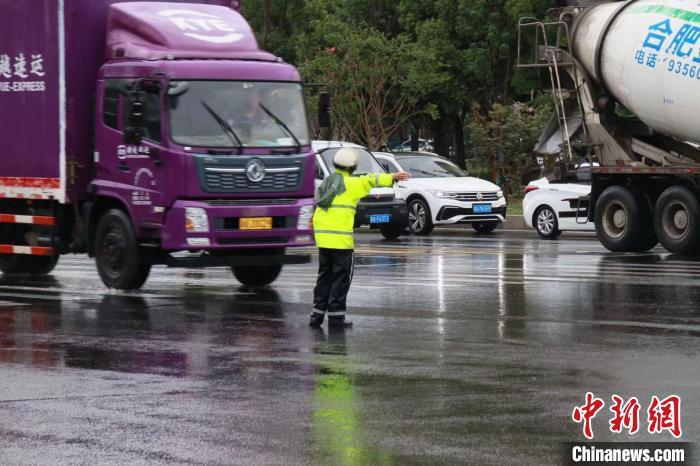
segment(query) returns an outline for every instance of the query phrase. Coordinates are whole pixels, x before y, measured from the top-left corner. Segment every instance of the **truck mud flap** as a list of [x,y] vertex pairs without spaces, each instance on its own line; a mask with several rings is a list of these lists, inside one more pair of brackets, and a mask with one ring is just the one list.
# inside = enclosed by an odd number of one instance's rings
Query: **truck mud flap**
[[220,267],[243,266],[293,265],[307,264],[311,262],[311,255],[292,254],[288,255],[255,255],[247,256],[243,255],[239,256],[213,256],[207,255],[184,257],[174,257],[170,256],[154,262],[154,264],[158,264],[165,265],[171,268],[199,268]]

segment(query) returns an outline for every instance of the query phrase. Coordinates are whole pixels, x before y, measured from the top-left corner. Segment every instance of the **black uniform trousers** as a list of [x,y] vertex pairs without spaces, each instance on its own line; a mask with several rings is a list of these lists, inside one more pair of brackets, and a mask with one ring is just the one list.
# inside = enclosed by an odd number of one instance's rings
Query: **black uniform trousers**
[[354,263],[354,250],[349,250],[319,248],[319,268],[317,282],[314,292],[314,307],[313,314],[322,316],[327,314],[330,319],[344,320],[346,311],[346,301],[353,277]]

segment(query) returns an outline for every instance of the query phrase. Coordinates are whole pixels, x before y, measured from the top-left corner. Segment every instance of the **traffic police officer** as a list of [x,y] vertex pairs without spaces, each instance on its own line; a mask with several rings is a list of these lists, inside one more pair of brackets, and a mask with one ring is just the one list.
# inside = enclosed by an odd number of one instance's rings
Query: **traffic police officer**
[[313,223],[316,242],[319,249],[319,268],[317,282],[314,292],[314,306],[310,319],[311,327],[320,327],[327,313],[330,327],[348,327],[353,324],[345,318],[346,310],[346,299],[352,280],[354,265],[354,245],[353,234],[356,209],[360,200],[368,195],[371,189],[377,187],[392,187],[394,182],[410,179],[410,174],[402,172],[393,174],[369,174],[356,177],[351,176],[360,162],[356,150],[351,148],[341,148],[334,156],[335,173],[326,179],[319,188],[318,197],[318,206],[313,218]]

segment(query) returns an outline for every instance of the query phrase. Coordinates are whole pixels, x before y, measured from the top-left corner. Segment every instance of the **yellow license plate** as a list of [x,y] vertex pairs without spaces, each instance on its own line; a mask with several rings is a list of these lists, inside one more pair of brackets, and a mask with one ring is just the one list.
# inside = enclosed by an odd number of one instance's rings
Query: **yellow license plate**
[[240,218],[239,229],[242,230],[268,230],[272,229],[273,225],[273,221],[272,217],[262,217],[258,218]]

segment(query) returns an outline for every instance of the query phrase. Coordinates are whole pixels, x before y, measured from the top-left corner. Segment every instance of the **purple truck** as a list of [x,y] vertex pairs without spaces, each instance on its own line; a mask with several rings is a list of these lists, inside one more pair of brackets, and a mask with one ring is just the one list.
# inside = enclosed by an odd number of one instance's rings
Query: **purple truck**
[[[175,267],[230,267],[238,280],[251,288],[272,284],[285,264],[308,263],[309,254],[287,254],[288,249],[313,245],[314,165],[302,82],[297,69],[259,48],[252,30],[238,11],[237,0],[181,2],[115,2],[108,0],[0,0],[0,270],[6,274],[48,274],[63,253],[86,253],[95,258],[100,277],[108,287],[127,290],[141,288],[155,263]],[[327,96],[321,96],[321,121],[327,119]]]

